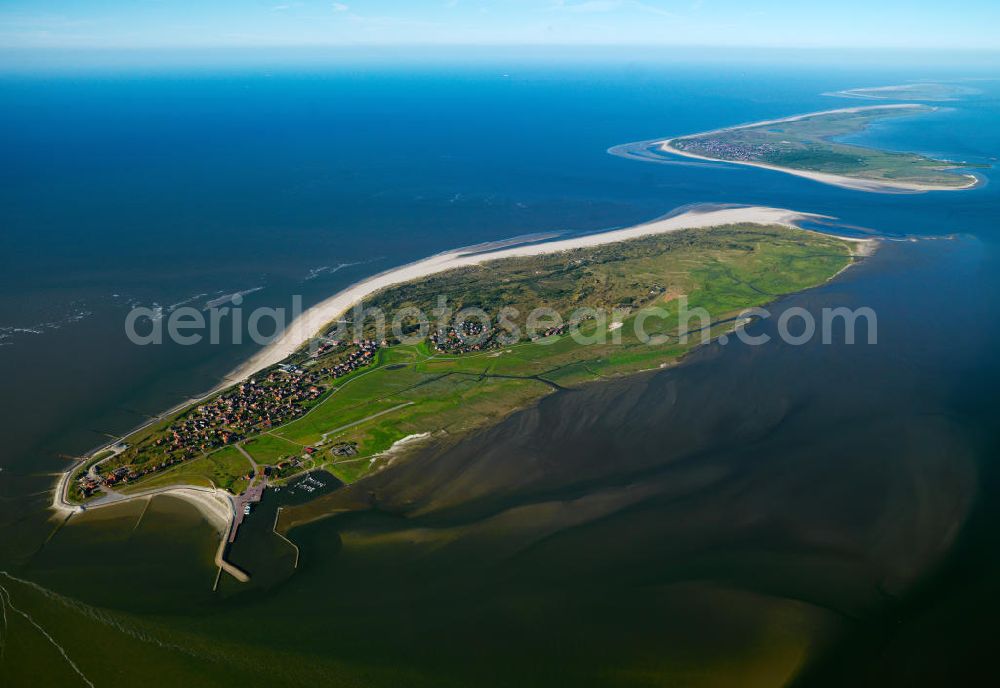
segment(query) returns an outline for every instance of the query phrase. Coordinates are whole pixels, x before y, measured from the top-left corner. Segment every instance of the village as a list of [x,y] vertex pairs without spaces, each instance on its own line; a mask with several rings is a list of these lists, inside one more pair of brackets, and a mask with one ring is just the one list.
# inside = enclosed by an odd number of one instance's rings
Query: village
[[[331,382],[370,365],[379,349],[389,346],[389,341],[365,338],[347,342],[326,338],[312,351],[275,366],[260,376],[249,379],[181,415],[164,430],[132,447],[121,446],[105,469],[100,462],[77,477],[77,493],[85,500],[99,492],[135,482],[211,452],[230,446],[300,418],[329,391]],[[497,328],[477,321],[465,320],[455,326],[431,333],[428,339],[436,352],[451,354],[468,354],[502,347]],[[271,478],[280,478],[299,470],[302,462],[296,457],[288,457],[274,466],[259,467]],[[329,448],[333,456],[353,457],[358,451],[355,444],[340,444]],[[569,323],[548,328],[532,337],[532,341],[566,333]],[[315,447],[306,447],[303,456],[309,456],[317,451]],[[246,477],[252,481],[256,475],[251,470]]]
[[[127,463],[117,462],[102,472],[99,465],[78,477],[77,490],[84,499],[101,490],[131,483],[223,447],[233,444],[301,417],[327,391],[329,381],[343,377],[372,363],[379,348],[388,343],[364,338],[348,344],[333,340],[324,341],[301,366],[288,363],[280,364],[260,378],[252,378],[191,410],[176,420],[154,439],[117,452]],[[339,448],[338,455],[350,454],[354,448]],[[295,468],[290,460],[276,469]],[[314,448],[307,448],[307,453],[315,452]]]
[[694,154],[722,160],[745,162],[760,162],[766,160],[770,155],[781,152],[780,147],[774,144],[764,143],[753,145],[741,144],[715,138],[701,137],[686,139],[677,139],[670,142],[671,147]]
[[472,353],[498,347],[500,345],[496,338],[496,330],[491,326],[487,326],[480,322],[472,321],[464,321],[457,325],[432,332],[429,338],[436,351],[451,354]]
[[[451,327],[430,333],[429,339],[435,350],[441,353],[456,354],[467,354],[499,348],[505,345],[498,337],[498,332],[495,327],[485,325],[477,321],[463,321],[456,327]],[[570,322],[548,328],[532,336],[530,340],[534,341],[553,336],[565,334],[570,328]]]

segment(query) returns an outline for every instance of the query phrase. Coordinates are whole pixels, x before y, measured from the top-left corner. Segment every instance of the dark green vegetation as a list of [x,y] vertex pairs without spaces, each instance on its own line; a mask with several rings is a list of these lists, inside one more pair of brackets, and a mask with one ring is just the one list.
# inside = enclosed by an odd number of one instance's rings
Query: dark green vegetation
[[768,123],[673,139],[668,144],[676,150],[708,158],[734,162],[769,165],[796,170],[848,177],[890,187],[924,190],[968,188],[976,183],[976,178],[968,174],[959,174],[955,171],[967,166],[930,158],[918,154],[881,150],[838,142],[837,139],[864,131],[872,122],[931,111],[927,106],[883,106],[850,111],[833,111]]
[[228,446],[219,450],[206,454],[201,458],[180,463],[174,467],[123,488],[123,492],[128,493],[150,488],[181,484],[209,487],[220,487],[235,493],[241,492],[249,482],[246,477],[252,470],[250,463],[235,446]]
[[[381,454],[402,438],[429,434],[457,437],[472,429],[491,424],[556,389],[671,364],[704,340],[732,328],[734,316],[742,310],[827,281],[853,259],[847,241],[792,228],[749,225],[684,231],[548,255],[494,261],[394,287],[373,296],[369,304],[391,314],[411,305],[431,313],[443,293],[453,308],[480,307],[493,315],[501,307],[516,309],[520,315],[511,317],[522,327],[529,311],[543,305],[565,316],[583,307],[609,310],[611,317],[584,319],[579,330],[586,340],[563,333],[532,340],[523,334],[519,340],[472,353],[453,354],[437,351],[427,339],[414,343],[395,343],[377,348],[367,364],[340,378],[315,376],[317,396],[301,400],[299,414],[289,422],[255,430],[220,428],[217,434],[229,439],[129,484],[129,491],[170,484],[212,484],[238,492],[253,464],[276,466],[281,479],[322,466],[349,484],[378,466]],[[233,390],[227,390],[127,438],[129,449],[100,465],[102,475],[117,467],[132,469],[166,461],[175,427],[199,415]],[[303,350],[288,360],[300,370],[324,370],[346,356],[342,345],[316,357]],[[677,304],[686,296],[689,310],[703,308],[711,317],[680,322]],[[658,342],[642,341],[635,325],[656,308],[660,314],[645,321],[644,331]],[[254,380],[286,380],[276,367],[254,375]]]

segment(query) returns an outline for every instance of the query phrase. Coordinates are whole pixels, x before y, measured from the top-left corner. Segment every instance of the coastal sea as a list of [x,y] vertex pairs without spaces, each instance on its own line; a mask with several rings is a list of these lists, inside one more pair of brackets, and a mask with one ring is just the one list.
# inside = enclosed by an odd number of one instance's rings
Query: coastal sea
[[[708,666],[730,686],[734,674],[764,684],[841,685],[845,675],[870,685],[938,685],[982,665],[997,597],[995,432],[999,193],[994,183],[964,193],[874,194],[834,188],[774,172],[717,165],[644,163],[607,155],[613,145],[846,106],[822,93],[922,79],[987,77],[978,67],[882,69],[762,63],[738,69],[692,62],[540,65],[526,60],[493,60],[464,67],[223,69],[208,71],[6,74],[0,77],[0,226],[0,379],[4,380],[0,469],[0,592],[8,601],[0,677],[58,685],[117,682],[298,685],[337,677],[366,685],[539,685],[570,677],[575,683],[637,685],[664,673],[692,683]],[[255,574],[247,586],[225,579],[213,593],[216,534],[192,507],[167,497],[56,524],[46,509],[55,474],[78,455],[215,383],[254,352],[254,346],[135,346],[125,338],[123,322],[130,307],[203,306],[240,293],[246,306],[289,306],[297,293],[307,306],[368,275],[450,248],[540,232],[587,232],[639,223],[693,203],[758,204],[829,215],[846,231],[887,238],[877,256],[818,290],[784,299],[779,307],[870,306],[878,312],[878,345],[706,346],[679,368],[557,395],[454,447],[433,446],[370,482],[375,508],[321,520],[287,533],[299,551],[269,531],[276,511],[306,508],[279,494],[268,495],[253,529],[232,554]],[[1000,156],[1000,85],[976,80],[978,92],[929,114],[880,124],[857,141],[988,165]],[[357,503],[359,496],[343,489],[322,498],[326,511]]]

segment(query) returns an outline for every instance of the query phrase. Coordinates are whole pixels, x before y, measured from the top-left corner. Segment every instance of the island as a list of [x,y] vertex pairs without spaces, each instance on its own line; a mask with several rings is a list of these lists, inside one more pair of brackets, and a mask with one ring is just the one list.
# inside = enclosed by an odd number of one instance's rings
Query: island
[[980,180],[975,174],[963,171],[976,165],[934,159],[920,154],[883,150],[842,142],[843,138],[862,132],[876,122],[935,111],[933,107],[916,104],[893,104],[826,111],[731,127],[714,131],[611,148],[610,153],[626,157],[662,161],[665,155],[676,155],[699,160],[744,165],[774,170],[845,188],[875,192],[905,192],[948,191],[970,189],[979,185]]
[[966,96],[976,95],[982,93],[977,89],[966,86],[937,82],[920,82],[908,84],[847,89],[823,94],[828,96],[877,100],[903,100],[927,102],[941,102],[954,101]]
[[[297,343],[291,354],[273,361],[290,344],[286,337],[258,357],[242,379],[168,413],[81,459],[59,482],[54,505],[68,514],[168,492],[197,503],[224,533],[216,563],[242,581],[247,575],[224,562],[224,549],[266,488],[279,487],[322,469],[344,483],[353,483],[399,458],[400,452],[431,436],[452,442],[558,390],[674,364],[697,345],[747,324],[740,312],[828,281],[869,251],[873,240],[851,240],[800,228],[796,223],[815,217],[777,209],[732,207],[681,214],[631,228],[544,243],[442,254],[360,282],[303,316],[303,321],[325,316],[325,326]],[[333,333],[335,322],[360,293],[366,305],[390,314],[417,308],[431,314],[445,294],[455,315],[446,326],[422,332],[404,321],[404,338],[379,336],[374,320],[349,339]],[[523,318],[540,307],[564,316],[530,328]],[[676,303],[707,312],[708,320],[681,321]],[[461,315],[472,307],[489,315],[489,322]],[[652,341],[645,340],[634,326],[640,318]],[[518,331],[500,326],[503,311]]]

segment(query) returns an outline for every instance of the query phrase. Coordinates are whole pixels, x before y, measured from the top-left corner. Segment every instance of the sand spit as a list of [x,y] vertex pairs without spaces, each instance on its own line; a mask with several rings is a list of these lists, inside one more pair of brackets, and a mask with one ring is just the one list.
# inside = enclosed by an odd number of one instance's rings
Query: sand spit
[[852,107],[801,114],[783,118],[737,125],[695,134],[616,147],[609,150],[612,154],[631,158],[650,159],[654,156],[637,154],[633,149],[640,146],[657,146],[660,151],[685,158],[715,163],[747,166],[781,172],[842,188],[879,193],[920,193],[930,191],[959,191],[973,188],[983,183],[980,178],[972,174],[962,175],[968,180],[965,185],[958,187],[859,178],[784,167],[755,162],[727,160],[702,156],[675,148],[671,144],[678,140],[704,137],[738,130],[796,121],[821,115],[856,113],[877,110],[925,110],[931,106],[919,104],[889,104],[884,105]]
[[850,177],[826,173],[815,172],[747,161],[731,161],[701,156],[674,148],[670,145],[674,138],[661,143],[660,148],[663,152],[698,160],[746,166],[776,171],[847,189],[878,193],[921,193],[929,191],[958,191],[967,190],[978,186],[981,182],[979,178],[972,174],[961,175],[968,180],[964,186],[954,187],[904,182],[888,182]]

